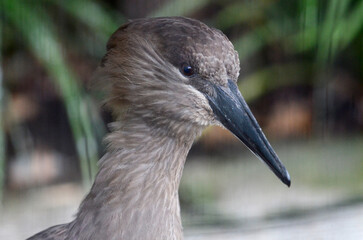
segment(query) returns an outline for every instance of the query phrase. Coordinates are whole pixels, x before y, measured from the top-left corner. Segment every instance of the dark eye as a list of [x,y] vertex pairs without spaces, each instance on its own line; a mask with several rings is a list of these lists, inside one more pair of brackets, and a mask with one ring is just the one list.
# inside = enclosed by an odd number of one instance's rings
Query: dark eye
[[187,64],[183,64],[182,67],[181,72],[182,70],[182,73],[186,76],[192,76],[194,74],[194,70],[191,66]]

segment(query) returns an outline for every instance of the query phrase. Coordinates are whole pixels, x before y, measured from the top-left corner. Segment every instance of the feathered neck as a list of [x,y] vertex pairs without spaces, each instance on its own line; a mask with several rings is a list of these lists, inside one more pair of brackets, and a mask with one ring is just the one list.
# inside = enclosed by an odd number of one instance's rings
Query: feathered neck
[[94,239],[182,239],[182,231],[178,193],[179,184],[187,154],[196,136],[201,131],[194,127],[178,125],[187,132],[183,132],[181,128],[172,134],[167,127],[160,127],[140,117],[130,115],[124,119],[123,124],[117,123],[106,139],[109,145],[108,151],[100,161],[100,168],[90,192],[82,203],[76,218],[72,223],[69,235],[70,239]]

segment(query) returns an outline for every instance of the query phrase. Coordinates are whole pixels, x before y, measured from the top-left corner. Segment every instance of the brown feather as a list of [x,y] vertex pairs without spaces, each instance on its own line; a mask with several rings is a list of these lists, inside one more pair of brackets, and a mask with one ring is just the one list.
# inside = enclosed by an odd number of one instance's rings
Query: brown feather
[[[99,171],[90,192],[83,201],[75,218],[71,223],[50,228],[29,239],[71,239],[84,240],[98,239],[148,240],[172,239],[179,240],[183,238],[178,195],[178,189],[186,157],[193,142],[205,126],[217,123],[207,100],[200,90],[208,91],[208,86],[201,84],[208,81],[222,85],[226,84],[227,79],[237,80],[239,69],[238,55],[229,41],[220,31],[209,27],[199,21],[180,17],[168,18],[138,19],[121,26],[111,37],[107,45],[107,51],[95,76],[96,82],[95,86],[104,89],[107,94],[106,104],[118,119],[112,126],[112,131],[106,138],[108,145],[107,153],[99,160]],[[198,83],[192,78],[185,77],[180,70],[180,65],[185,62],[192,65],[203,83]]]

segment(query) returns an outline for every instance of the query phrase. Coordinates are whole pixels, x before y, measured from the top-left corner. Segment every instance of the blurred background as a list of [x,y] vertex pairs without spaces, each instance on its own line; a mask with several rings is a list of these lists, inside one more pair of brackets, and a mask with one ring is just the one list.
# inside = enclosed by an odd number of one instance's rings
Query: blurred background
[[120,25],[133,18],[162,16],[186,16],[198,19],[223,31],[233,43],[239,54],[241,65],[239,87],[268,138],[289,171],[293,184],[289,190],[231,134],[217,127],[209,127],[196,142],[188,158],[180,189],[185,239],[363,239],[363,1],[359,0],[144,0],[110,0],[104,1],[88,0],[53,1],[1,0],[0,5],[0,170],[0,239],[23,239],[51,225],[71,221],[83,196],[88,190],[97,170],[97,160],[104,152],[103,137],[108,131],[107,125],[113,118],[99,103],[98,93],[90,92],[87,86],[105,51],[107,39]]

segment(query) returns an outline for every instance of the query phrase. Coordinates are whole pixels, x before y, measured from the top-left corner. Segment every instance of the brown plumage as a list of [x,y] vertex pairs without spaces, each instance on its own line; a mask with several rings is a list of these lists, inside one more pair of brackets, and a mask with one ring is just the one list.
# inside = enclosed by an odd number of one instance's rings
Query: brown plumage
[[99,160],[99,170],[92,188],[80,206],[75,219],[69,223],[52,227],[28,239],[76,239],[81,240],[100,239],[119,240],[139,239],[148,240],[172,239],[178,240],[183,238],[178,195],[178,188],[187,154],[194,140],[206,126],[213,124],[223,125],[230,130],[239,138],[259,157],[266,162],[279,178],[289,186],[290,182],[287,172],[270,146],[239,92],[236,86],[239,70],[238,55],[233,46],[223,33],[195,20],[179,17],[134,20],[120,27],[111,37],[107,46],[107,52],[96,74],[97,85],[105,90],[108,96],[106,103],[112,110],[117,120],[112,126],[112,131],[106,138],[108,145],[107,153]]

